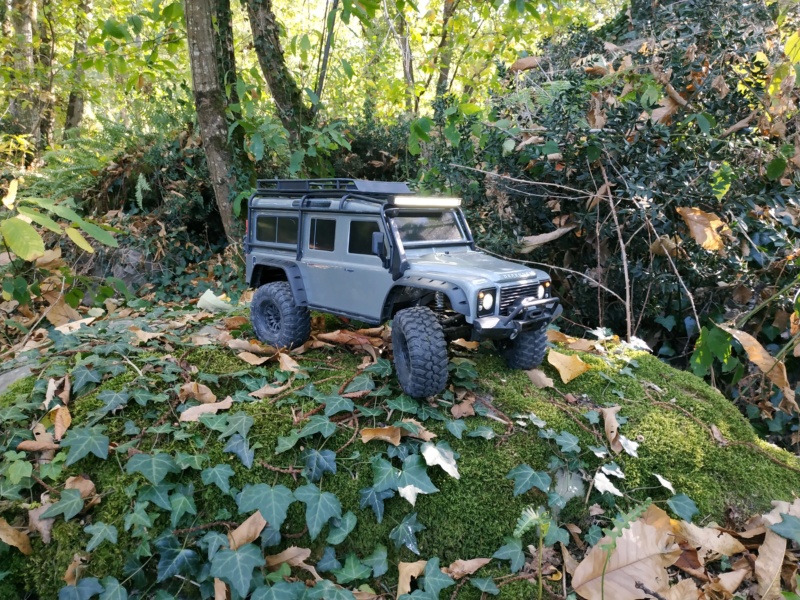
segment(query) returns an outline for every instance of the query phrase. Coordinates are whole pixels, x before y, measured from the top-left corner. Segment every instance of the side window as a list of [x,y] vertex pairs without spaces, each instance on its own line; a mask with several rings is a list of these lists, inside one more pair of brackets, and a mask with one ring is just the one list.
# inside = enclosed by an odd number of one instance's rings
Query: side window
[[333,251],[335,244],[335,237],[336,221],[331,219],[312,218],[310,223],[309,240],[309,249],[325,251]]
[[378,222],[373,220],[365,221],[354,221],[350,222],[348,252],[351,254],[361,254],[368,255],[372,254],[372,234],[381,231]]
[[256,239],[261,242],[271,243],[288,244],[296,245],[297,241],[298,218],[294,217],[258,216],[256,224]]

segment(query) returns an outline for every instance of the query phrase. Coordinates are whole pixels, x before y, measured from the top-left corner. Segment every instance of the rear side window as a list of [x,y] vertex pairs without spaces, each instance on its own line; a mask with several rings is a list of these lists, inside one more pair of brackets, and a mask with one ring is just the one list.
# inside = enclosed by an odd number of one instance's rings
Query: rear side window
[[372,234],[381,230],[377,221],[370,220],[368,221],[351,221],[350,225],[348,251],[351,254],[363,254],[367,255],[372,254]]
[[335,246],[335,237],[336,221],[329,219],[312,218],[310,223],[309,240],[309,249],[325,251],[333,251]]
[[294,217],[258,216],[256,223],[256,239],[261,242],[271,243],[288,244],[296,245],[297,241],[298,218]]

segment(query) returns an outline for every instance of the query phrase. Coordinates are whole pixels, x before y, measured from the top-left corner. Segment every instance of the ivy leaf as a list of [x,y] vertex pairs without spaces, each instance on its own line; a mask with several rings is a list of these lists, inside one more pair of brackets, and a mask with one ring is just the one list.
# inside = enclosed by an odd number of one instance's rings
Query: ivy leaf
[[463,432],[466,430],[467,426],[464,421],[459,419],[460,420],[448,420],[446,425],[447,430],[458,439],[461,440]]
[[418,555],[420,554],[416,538],[416,533],[425,530],[425,526],[417,521],[417,512],[407,515],[397,526],[391,530],[389,537],[395,543],[395,547],[398,548],[405,545],[409,550]]
[[403,470],[398,479],[398,488],[412,485],[418,489],[419,493],[428,494],[434,493],[439,491],[430,479],[427,473],[427,466],[423,457],[416,454],[407,456],[403,462]]
[[215,484],[223,493],[228,494],[230,491],[229,479],[234,475],[234,472],[230,465],[222,463],[224,464],[218,464],[213,467],[204,469],[201,474],[201,480],[206,485]]
[[327,544],[337,545],[343,542],[352,531],[357,523],[357,518],[353,512],[349,511],[340,519],[334,519],[330,528],[329,533],[326,539]]
[[417,414],[419,406],[417,402],[405,395],[402,395],[395,399],[388,400],[386,404],[388,408],[412,414]]
[[326,439],[336,432],[336,424],[332,422],[325,416],[317,415],[313,415],[309,420],[305,427],[302,428],[298,434],[300,438],[310,436],[320,432]]
[[440,570],[439,562],[439,557],[434,557],[427,562],[424,572],[424,586],[425,592],[434,598],[438,598],[442,590],[455,585],[455,580]]
[[481,437],[487,440],[490,440],[496,437],[496,433],[490,428],[486,426],[479,426],[474,430],[469,432],[466,436],[472,438],[477,437]]
[[64,489],[61,493],[60,500],[48,508],[40,517],[40,519],[52,518],[63,514],[65,520],[69,520],[73,517],[80,513],[84,506],[84,502],[80,495],[80,491],[76,489]]
[[502,560],[509,560],[511,563],[511,573],[517,573],[525,564],[525,558],[522,549],[522,543],[519,538],[507,537],[505,539],[506,544],[493,554],[491,558],[496,558]]
[[299,600],[307,592],[307,588],[304,582],[288,582],[282,581],[269,587],[268,586],[260,587],[253,592],[250,600]]
[[[364,373],[371,373],[376,375],[379,377],[389,377],[392,373],[392,362],[384,358],[378,358],[376,362],[364,369]],[[403,397],[409,398],[406,396],[400,396]]]
[[104,589],[96,578],[90,577],[81,579],[76,585],[69,585],[59,589],[58,600],[88,600],[92,597],[103,592]]
[[171,510],[169,494],[175,486],[171,484],[161,484],[156,486],[150,485],[145,485],[140,488],[137,499],[140,501],[145,501],[150,502],[162,509],[167,510]]
[[99,596],[99,600],[128,600],[128,591],[121,585],[117,579],[111,576],[107,576],[101,580],[104,590]]
[[336,559],[335,550],[332,546],[327,546],[324,551],[322,556],[315,566],[319,573],[329,572],[338,570],[342,568],[341,562]]
[[169,534],[158,539],[155,544],[161,553],[157,567],[157,583],[160,583],[175,575],[194,572],[200,566],[200,559],[195,551],[184,547],[174,535]]
[[193,498],[182,493],[178,492],[174,492],[170,497],[171,513],[171,526],[174,530],[176,528],[181,518],[186,514],[197,515],[197,510]]
[[783,537],[794,541],[800,543],[800,519],[789,514],[781,513],[782,522],[769,526],[774,532]]
[[361,562],[355,554],[351,553],[346,557],[345,563],[343,568],[334,572],[337,581],[341,586],[356,580],[361,580],[369,578],[372,572],[371,568]]
[[781,156],[778,156],[771,161],[767,166],[767,177],[770,181],[774,181],[780,178],[783,174],[787,167],[787,162],[785,158]]
[[264,565],[265,561],[259,548],[252,544],[246,544],[235,550],[219,550],[211,562],[210,576],[221,579],[231,585],[242,598],[247,597],[254,569]]
[[515,481],[514,492],[514,496],[520,495],[535,487],[545,493],[547,493],[551,484],[551,478],[549,474],[543,471],[534,471],[531,467],[526,464],[515,466],[508,474],[505,479],[512,479]]
[[372,488],[377,492],[393,489],[397,489],[399,480],[401,473],[399,470],[392,466],[390,462],[379,456],[372,458],[372,467],[374,479]]
[[321,492],[317,486],[310,483],[295,490],[294,493],[295,498],[306,505],[306,521],[309,531],[309,535],[312,541],[316,539],[324,525],[333,517],[341,518],[341,505],[339,500],[332,492]]
[[240,513],[249,513],[255,510],[259,510],[262,516],[272,528],[279,530],[286,518],[288,506],[296,499],[292,491],[282,485],[271,486],[266,484],[247,484],[237,498],[237,505]]
[[181,470],[175,463],[171,456],[165,453],[160,452],[153,455],[143,453],[133,455],[128,461],[126,465],[126,471],[130,474],[138,472],[154,485],[158,485],[169,473],[179,473]]
[[667,503],[674,513],[682,519],[690,523],[693,517],[699,511],[694,501],[684,494],[679,494],[667,500]]
[[105,541],[115,544],[117,543],[118,535],[117,529],[115,526],[100,522],[88,525],[84,528],[84,532],[89,533],[92,537],[86,547],[86,552],[91,552]]
[[69,448],[69,452],[64,466],[70,466],[90,453],[104,460],[108,457],[109,438],[102,433],[100,427],[76,427],[68,429],[65,437],[61,442],[61,446]]
[[223,450],[226,452],[230,452],[236,455],[247,469],[251,468],[254,461],[254,449],[250,448],[249,444],[247,439],[238,433],[235,433],[228,441]]
[[128,393],[119,391],[105,390],[97,395],[97,398],[103,402],[103,406],[100,410],[103,414],[110,413],[114,413],[127,405],[130,398]]
[[242,438],[246,438],[248,433],[254,422],[253,418],[245,412],[238,412],[227,415],[224,427],[221,428],[221,434],[219,439],[223,440],[238,433]]
[[388,572],[388,556],[387,549],[383,544],[378,544],[371,555],[361,560],[366,565],[372,568],[372,576],[376,578],[381,576]]
[[325,405],[324,414],[328,417],[330,417],[341,412],[353,412],[354,406],[352,400],[338,395],[330,395],[318,398],[318,401]]
[[344,391],[345,394],[358,394],[362,392],[368,392],[375,389],[375,384],[370,375],[366,373],[361,373],[352,379],[352,381],[347,386]]
[[374,487],[370,487],[359,490],[359,503],[361,510],[368,507],[372,509],[376,517],[378,523],[382,522],[384,511],[384,500],[395,496],[395,492],[390,489],[379,491]]
[[175,457],[175,461],[182,471],[188,468],[191,468],[195,470],[200,470],[203,468],[203,464],[210,458],[205,454],[190,454],[178,451]]
[[561,431],[555,438],[555,440],[562,452],[567,453],[576,453],[580,452],[579,439],[574,435],[566,431]]
[[477,589],[482,592],[487,593],[491,595],[499,595],[500,591],[492,577],[486,578],[470,578],[470,584]]
[[355,600],[355,596],[351,591],[341,587],[328,580],[323,580],[317,582],[314,588],[309,588],[303,598],[310,600]]
[[323,474],[327,472],[332,474],[336,474],[336,454],[330,450],[325,450],[319,451],[315,449],[308,449],[304,452],[305,470],[311,482],[317,482],[322,478]]
[[206,550],[209,562],[214,556],[221,548],[229,548],[229,541],[227,536],[217,531],[209,531],[199,540],[198,545],[202,548]]
[[124,521],[124,529],[127,531],[136,526],[148,528],[152,527],[152,521],[146,510],[149,503],[136,501],[134,504],[134,509],[126,514]]
[[102,377],[96,370],[90,369],[84,365],[80,365],[74,369],[71,374],[72,382],[72,387],[74,394],[78,395],[89,385],[93,383],[99,383],[102,381]]

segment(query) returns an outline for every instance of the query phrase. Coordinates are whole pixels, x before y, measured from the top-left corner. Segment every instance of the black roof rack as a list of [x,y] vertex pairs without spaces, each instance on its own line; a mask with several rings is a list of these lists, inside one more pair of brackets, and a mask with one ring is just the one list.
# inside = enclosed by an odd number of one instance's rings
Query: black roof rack
[[257,179],[257,193],[262,193],[286,195],[303,195],[315,192],[325,192],[356,193],[360,195],[381,196],[409,195],[413,193],[405,182],[390,182],[335,178],[328,179]]

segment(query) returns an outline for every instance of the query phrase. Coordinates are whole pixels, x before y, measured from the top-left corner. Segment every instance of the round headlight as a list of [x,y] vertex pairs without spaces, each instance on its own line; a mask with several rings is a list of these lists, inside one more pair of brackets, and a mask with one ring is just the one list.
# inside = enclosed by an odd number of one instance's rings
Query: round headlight
[[494,298],[493,294],[487,292],[483,297],[481,304],[482,308],[486,311],[490,311],[493,306],[494,302]]
[[539,285],[537,291],[537,295],[539,299],[540,299],[544,298],[546,293],[546,289],[544,285]]

